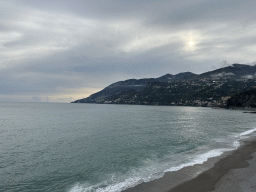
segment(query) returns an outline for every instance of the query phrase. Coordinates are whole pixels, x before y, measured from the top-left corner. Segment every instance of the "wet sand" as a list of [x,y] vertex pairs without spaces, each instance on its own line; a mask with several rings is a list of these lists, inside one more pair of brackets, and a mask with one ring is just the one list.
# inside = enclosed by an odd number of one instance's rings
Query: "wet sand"
[[211,158],[207,161],[202,164],[197,164],[193,166],[186,167],[178,171],[165,173],[165,174],[162,178],[154,180],[150,182],[141,184],[129,189],[123,191],[126,192],[232,192],[239,192],[246,191],[250,192],[256,191],[256,138],[255,137],[243,141],[243,143],[237,150],[224,153],[224,154],[218,157]]

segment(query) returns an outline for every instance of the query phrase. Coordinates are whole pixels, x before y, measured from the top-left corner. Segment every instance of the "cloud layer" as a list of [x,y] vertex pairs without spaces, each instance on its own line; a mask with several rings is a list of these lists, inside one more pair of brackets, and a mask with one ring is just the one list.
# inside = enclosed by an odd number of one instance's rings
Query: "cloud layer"
[[132,78],[155,77],[170,73],[175,74],[179,72],[189,71],[199,73],[211,70],[222,65],[221,61],[226,60],[230,63],[251,63],[255,61],[256,24],[254,19],[256,15],[254,9],[256,2],[247,0],[237,0],[211,1],[201,0],[163,1],[138,1],[129,0],[117,1],[113,0],[101,1],[71,1],[65,0],[61,1],[1,0],[0,8],[0,101],[43,101],[66,102],[85,97],[116,81]]

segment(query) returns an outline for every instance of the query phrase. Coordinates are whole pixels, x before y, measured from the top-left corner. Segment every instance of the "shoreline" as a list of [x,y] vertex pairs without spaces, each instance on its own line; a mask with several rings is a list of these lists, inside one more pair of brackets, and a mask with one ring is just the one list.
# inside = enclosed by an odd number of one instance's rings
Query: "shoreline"
[[[229,181],[232,185],[232,178],[236,178],[238,176],[235,174],[230,174],[231,171],[239,171],[240,169],[244,170],[247,166],[250,171],[252,166],[254,174],[256,171],[256,154],[254,159],[253,153],[256,153],[256,137],[254,136],[246,139],[240,140],[241,144],[236,150],[229,151],[225,152],[221,155],[216,157],[210,158],[202,164],[196,164],[192,166],[185,167],[180,170],[172,172],[166,172],[163,177],[146,183],[142,183],[136,186],[122,191],[123,192],[187,192],[185,191],[194,192],[217,192],[228,191],[227,180],[227,176]],[[239,192],[242,191],[238,189],[239,185],[238,181],[234,181],[237,186],[236,190],[229,190],[235,192]],[[242,175],[239,182],[242,182],[249,179]],[[248,160],[255,162],[250,164],[249,164]],[[221,189],[225,188],[225,190]],[[256,180],[256,174],[255,177]]]

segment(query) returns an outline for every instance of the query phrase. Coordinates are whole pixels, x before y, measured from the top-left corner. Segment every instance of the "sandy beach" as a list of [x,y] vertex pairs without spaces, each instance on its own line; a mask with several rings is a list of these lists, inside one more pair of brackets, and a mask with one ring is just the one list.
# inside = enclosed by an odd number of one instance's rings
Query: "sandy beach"
[[146,183],[144,183],[124,191],[127,192],[194,192],[244,192],[242,191],[251,192],[256,191],[256,138],[245,139],[241,143],[242,145],[236,150],[224,153],[224,154],[218,157],[211,158],[207,161],[202,164],[198,164],[190,167],[186,167],[178,171],[165,173],[165,174],[162,178]]

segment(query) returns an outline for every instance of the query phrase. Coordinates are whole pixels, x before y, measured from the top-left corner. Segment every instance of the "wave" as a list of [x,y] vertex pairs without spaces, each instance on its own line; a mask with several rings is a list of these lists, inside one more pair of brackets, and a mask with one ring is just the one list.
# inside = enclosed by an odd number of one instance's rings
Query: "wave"
[[113,184],[106,186],[107,184],[106,182],[99,184],[89,186],[85,184],[77,184],[69,191],[72,192],[119,192],[126,189],[130,188],[139,184],[143,182],[144,181],[140,178],[138,177],[136,178],[130,178],[125,180],[125,181]]
[[[187,162],[180,164],[181,165],[171,167],[166,169],[161,169],[163,170],[157,173],[157,168],[159,168],[161,162],[151,161],[151,167],[147,166],[131,171],[136,174],[129,174],[124,177],[120,176],[124,180],[120,181],[118,176],[114,174],[109,178],[112,178],[96,185],[84,184],[76,183],[68,192],[120,192],[124,190],[135,186],[141,183],[150,181],[161,178],[166,172],[170,172],[177,171],[185,167],[192,166],[196,164],[202,164],[210,158],[217,157],[221,155],[225,152],[235,150],[241,145],[239,141],[245,137],[249,135],[256,131],[256,127],[255,129],[248,130],[232,137],[230,140],[223,140],[218,142],[229,142],[228,146],[226,148],[222,148],[212,149],[208,148],[209,151],[199,154]],[[147,175],[143,170],[148,170]],[[154,168],[152,168],[152,164],[154,164]],[[187,156],[188,158],[188,154],[184,154]]]
[[248,130],[239,134],[238,136],[243,136],[253,133],[255,130],[256,132],[256,128],[253,129],[249,130]]
[[209,158],[216,157],[222,155],[225,151],[229,151],[233,149],[226,149],[222,148],[224,149],[218,149],[212,150],[203,154],[200,155],[190,162],[182,164],[178,166],[174,167],[172,167],[164,171],[165,172],[170,172],[177,171],[185,167],[192,166],[196,164],[202,164],[208,160]]

